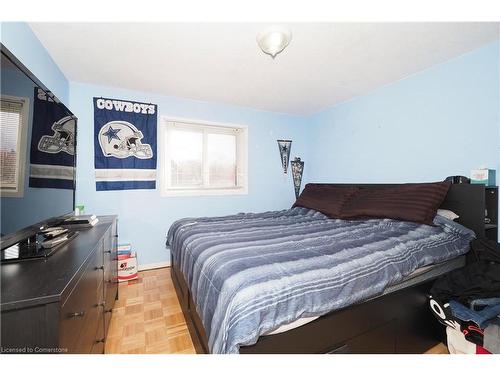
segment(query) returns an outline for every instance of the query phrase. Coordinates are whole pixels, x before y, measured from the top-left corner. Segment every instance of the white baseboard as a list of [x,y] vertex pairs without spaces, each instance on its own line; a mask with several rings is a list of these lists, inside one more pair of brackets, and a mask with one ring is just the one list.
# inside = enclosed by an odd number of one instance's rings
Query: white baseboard
[[160,268],[169,267],[170,265],[170,261],[166,261],[164,262],[153,263],[147,264],[139,264],[138,267],[138,271],[150,270]]

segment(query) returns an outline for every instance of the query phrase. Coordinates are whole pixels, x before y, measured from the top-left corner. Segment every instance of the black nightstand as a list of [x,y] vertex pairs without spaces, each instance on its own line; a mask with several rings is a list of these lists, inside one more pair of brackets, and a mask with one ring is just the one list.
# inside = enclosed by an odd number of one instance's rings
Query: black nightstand
[[485,186],[485,238],[493,240],[498,241],[498,186]]

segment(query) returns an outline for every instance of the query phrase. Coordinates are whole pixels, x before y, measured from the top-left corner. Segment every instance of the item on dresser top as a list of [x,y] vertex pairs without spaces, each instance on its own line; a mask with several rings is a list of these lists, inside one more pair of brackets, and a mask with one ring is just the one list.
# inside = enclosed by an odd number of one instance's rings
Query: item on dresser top
[[92,221],[96,219],[97,218],[95,214],[90,214],[92,215],[78,215],[70,217],[65,219],[64,222],[68,222],[75,223],[79,224]]
[[40,245],[44,248],[51,248],[63,243],[71,239],[74,232],[70,232],[66,233],[61,233],[60,235],[44,240]]
[[73,216],[66,219],[60,224],[60,226],[78,229],[82,228],[89,228],[95,226],[99,220],[98,219],[95,215],[80,215],[76,216]]
[[471,183],[474,184],[482,184],[490,186],[494,186],[496,183],[496,171],[492,169],[482,168],[477,169],[471,170]]
[[49,249],[65,242],[72,239],[76,235],[75,232],[69,230],[65,228],[58,227],[54,227],[46,230],[42,232],[42,237],[44,240],[40,242],[43,249]]
[[75,205],[75,216],[83,215],[84,213],[85,206],[83,205]]
[[40,232],[43,236],[43,237],[47,239],[51,239],[61,235],[68,232],[69,231],[67,228],[57,227],[50,227],[46,229],[45,229]]
[[42,241],[40,241],[40,245],[45,249],[49,249],[68,241],[74,238],[77,233],[73,231],[71,231],[67,228],[59,227],[50,227],[41,231],[39,234],[41,234]]

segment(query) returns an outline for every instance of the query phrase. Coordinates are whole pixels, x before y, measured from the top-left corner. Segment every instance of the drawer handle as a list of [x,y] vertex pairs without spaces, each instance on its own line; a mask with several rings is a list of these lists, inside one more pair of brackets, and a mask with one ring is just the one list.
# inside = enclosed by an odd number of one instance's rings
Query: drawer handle
[[97,340],[94,342],[97,344],[101,343],[105,343],[105,338]]
[[116,234],[112,236],[115,238],[118,238],[118,234]]
[[95,270],[104,270],[104,265],[96,267],[95,266]]
[[80,311],[82,312],[78,312],[70,313],[69,312],[68,317],[71,318],[83,317],[85,315],[85,311]]
[[108,250],[103,252],[106,254],[111,254],[112,251],[110,250]]
[[113,310],[111,309],[107,309],[109,310],[105,310],[105,313],[112,313]]

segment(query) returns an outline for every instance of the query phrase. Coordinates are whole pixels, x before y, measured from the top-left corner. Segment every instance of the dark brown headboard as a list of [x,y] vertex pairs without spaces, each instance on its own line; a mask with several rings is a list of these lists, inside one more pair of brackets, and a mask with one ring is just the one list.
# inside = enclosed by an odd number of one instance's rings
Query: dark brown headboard
[[[477,237],[483,238],[485,234],[484,217],[485,219],[485,190],[484,185],[474,184],[452,184],[445,199],[440,208],[451,210],[460,216],[456,221],[466,227],[474,231]],[[367,187],[371,188],[396,186],[399,184],[325,184],[327,185],[340,186]]]
[[451,210],[460,216],[456,221],[468,228],[473,230],[478,238],[483,238],[485,235],[485,225],[484,221],[485,217],[485,190],[484,185],[464,184],[452,184],[444,201],[441,206],[441,208]]

